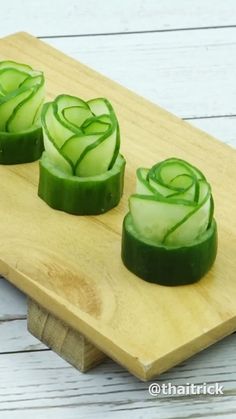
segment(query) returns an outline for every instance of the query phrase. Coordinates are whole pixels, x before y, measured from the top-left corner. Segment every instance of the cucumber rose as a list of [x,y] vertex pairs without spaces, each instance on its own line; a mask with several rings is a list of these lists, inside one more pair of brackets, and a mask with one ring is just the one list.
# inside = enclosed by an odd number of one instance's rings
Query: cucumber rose
[[77,97],[66,95],[60,95],[55,100],[44,105],[42,113],[42,121],[45,151],[40,162],[39,196],[51,207],[70,213],[84,215],[104,213],[118,204],[123,192],[123,186],[125,163],[123,156],[119,154],[120,142],[119,125],[113,109],[108,100],[101,98],[90,100],[86,102]]
[[129,201],[130,212],[126,216],[123,223],[122,258],[126,267],[138,276],[148,281],[165,285],[180,285],[192,283],[200,279],[211,267],[215,259],[217,250],[217,232],[216,223],[213,217],[214,206],[211,192],[211,188],[204,175],[195,167],[183,160],[175,158],[171,158],[157,164],[150,169],[138,168],[137,173],[137,189],[136,194],[131,195]]
[[5,164],[13,164],[31,162],[38,159],[41,155],[43,150],[43,139],[40,116],[44,99],[44,77],[42,72],[34,71],[30,66],[9,61],[0,62],[0,163]]

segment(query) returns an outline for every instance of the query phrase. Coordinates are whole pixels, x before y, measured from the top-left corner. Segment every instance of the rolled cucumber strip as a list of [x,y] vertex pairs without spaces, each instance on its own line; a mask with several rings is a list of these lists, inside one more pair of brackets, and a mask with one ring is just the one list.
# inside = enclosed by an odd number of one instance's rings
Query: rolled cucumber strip
[[44,77],[42,72],[36,71],[29,66],[11,61],[0,62],[0,164],[13,164],[30,162],[39,159],[43,150],[43,137],[40,118],[41,118],[41,112],[44,99]]
[[120,142],[119,125],[114,111],[108,100],[103,98],[93,99],[87,102],[74,96],[64,94],[59,96],[53,101],[45,104],[42,111],[42,122],[44,137],[45,152],[40,162],[39,196],[53,208],[80,215],[101,214],[116,206],[120,201],[123,191],[125,163],[124,157],[119,154]]
[[214,204],[210,186],[205,177],[196,167],[181,159],[171,158],[159,163],[149,170],[141,168],[137,170],[137,187],[136,194],[131,195],[129,199],[130,211],[123,222],[122,259],[127,268],[140,277],[148,281],[164,285],[180,285],[193,283],[201,278],[211,267],[215,259],[217,250],[217,231],[216,222],[213,218]]

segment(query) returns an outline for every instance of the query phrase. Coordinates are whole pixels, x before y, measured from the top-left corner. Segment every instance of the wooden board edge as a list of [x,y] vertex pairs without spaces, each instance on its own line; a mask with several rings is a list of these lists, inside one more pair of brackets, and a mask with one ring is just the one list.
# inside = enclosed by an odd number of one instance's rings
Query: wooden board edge
[[42,307],[51,314],[61,320],[73,329],[82,334],[102,352],[119,364],[121,365],[138,378],[143,381],[147,381],[154,378],[183,361],[203,350],[232,333],[236,330],[236,316],[234,316],[223,323],[198,337],[190,343],[188,343],[160,358],[156,361],[149,363],[127,352],[101,333],[96,330],[94,326],[90,324],[88,315],[82,315],[79,319],[72,306],[66,306],[63,300],[57,296],[55,301],[55,295],[32,281],[30,283],[28,278],[12,267],[8,266],[0,260],[0,273],[10,282],[22,291],[27,294],[29,298],[34,300]]
[[174,351],[159,359],[155,362],[148,365],[144,366],[145,374],[145,382],[156,377],[179,364],[184,361],[198,354],[236,331],[236,315],[218,326],[199,336],[194,340],[187,343]]

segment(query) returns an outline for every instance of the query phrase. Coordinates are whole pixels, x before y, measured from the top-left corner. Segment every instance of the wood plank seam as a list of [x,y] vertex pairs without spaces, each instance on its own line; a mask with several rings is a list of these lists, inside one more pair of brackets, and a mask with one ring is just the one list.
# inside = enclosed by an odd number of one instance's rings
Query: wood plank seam
[[158,29],[134,31],[107,32],[95,33],[76,34],[72,34],[60,35],[61,34],[53,35],[39,35],[38,34],[37,39],[43,39],[64,38],[73,38],[86,37],[109,36],[118,36],[129,35],[144,34],[161,33],[178,32],[185,31],[212,30],[232,28],[236,28],[236,25],[218,25],[214,26],[213,24],[213,26],[191,27],[174,28],[166,29]]

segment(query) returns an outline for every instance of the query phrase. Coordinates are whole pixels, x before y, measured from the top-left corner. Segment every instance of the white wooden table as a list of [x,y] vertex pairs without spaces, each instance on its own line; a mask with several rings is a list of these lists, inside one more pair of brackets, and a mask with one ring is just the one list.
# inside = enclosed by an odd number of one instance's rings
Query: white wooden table
[[[1,22],[0,29],[1,36],[22,30],[27,31],[144,96],[219,138],[235,148],[236,141],[236,0],[102,0],[42,0],[35,2],[31,0],[1,0],[0,5]],[[26,298],[3,279],[0,279],[0,419],[47,419],[114,418],[199,418],[218,417],[236,418],[236,333],[159,377],[158,382],[176,385],[191,383],[197,384],[218,382],[224,385],[224,396],[167,396],[162,394],[157,397],[149,396],[147,383],[140,382],[121,367],[109,360],[99,367],[84,375],[74,369],[30,335],[26,327]]]

